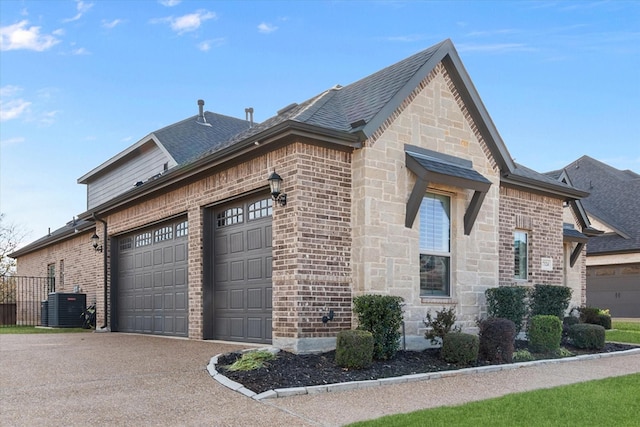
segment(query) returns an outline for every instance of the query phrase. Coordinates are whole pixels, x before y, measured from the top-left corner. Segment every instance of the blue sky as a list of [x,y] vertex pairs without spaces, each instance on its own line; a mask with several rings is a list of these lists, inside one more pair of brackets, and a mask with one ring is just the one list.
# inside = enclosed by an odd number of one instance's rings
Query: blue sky
[[34,1],[0,0],[0,209],[8,221],[28,230],[27,241],[42,237],[86,210],[86,190],[76,179],[153,131],[198,113],[197,99],[204,99],[206,110],[244,119],[246,106],[255,108],[255,121],[263,121],[288,104],[304,100],[337,84],[345,85],[450,37],[491,116],[515,161],[542,172],[560,168],[585,154],[619,168],[640,172],[640,1],[472,1],[300,1],[296,2],[152,0]]

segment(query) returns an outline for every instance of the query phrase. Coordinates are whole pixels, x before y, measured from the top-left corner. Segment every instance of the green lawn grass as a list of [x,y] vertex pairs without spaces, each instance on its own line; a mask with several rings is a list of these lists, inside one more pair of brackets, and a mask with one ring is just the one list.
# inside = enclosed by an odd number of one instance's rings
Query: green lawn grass
[[640,344],[640,322],[625,322],[613,321],[611,330],[606,331],[606,340],[610,341],[634,344]]
[[8,327],[0,327],[0,334],[40,334],[63,333],[91,332],[93,329],[73,328],[46,328],[31,326],[12,326]]
[[640,373],[625,376],[592,381],[554,388],[514,394],[492,399],[450,407],[443,407],[404,414],[383,417],[375,420],[350,424],[359,427],[427,426],[468,426],[472,427],[487,426],[615,426],[625,426],[638,425],[638,412],[640,408],[640,398],[638,394],[640,387]]

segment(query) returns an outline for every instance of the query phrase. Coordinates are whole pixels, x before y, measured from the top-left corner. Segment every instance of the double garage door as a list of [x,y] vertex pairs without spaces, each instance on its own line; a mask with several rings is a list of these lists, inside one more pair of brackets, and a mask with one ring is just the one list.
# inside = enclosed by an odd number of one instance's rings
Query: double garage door
[[188,308],[187,245],[188,225],[186,218],[166,223],[119,238],[117,264],[118,277],[116,293],[117,329],[122,332],[130,332],[160,335],[188,336]]
[[[210,318],[213,323],[213,339],[262,343],[271,343],[272,305],[272,202],[269,196],[237,202],[220,207],[211,212],[211,226],[206,228],[213,238],[205,240],[212,242],[211,255],[204,263],[213,270],[212,281],[203,285],[212,291],[213,302],[203,314],[206,324]],[[116,331],[161,335],[188,336],[188,262],[187,258],[188,240],[188,223],[185,217],[122,236],[118,239],[117,278],[115,306]]]

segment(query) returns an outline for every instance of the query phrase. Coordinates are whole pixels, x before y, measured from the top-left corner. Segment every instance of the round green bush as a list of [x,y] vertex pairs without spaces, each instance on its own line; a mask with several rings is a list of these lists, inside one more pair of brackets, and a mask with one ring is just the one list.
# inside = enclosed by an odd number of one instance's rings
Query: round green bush
[[467,365],[477,361],[479,349],[479,338],[475,335],[458,332],[451,332],[444,335],[441,351],[441,356],[445,361],[449,363]]
[[528,332],[529,344],[530,349],[535,352],[544,353],[557,351],[559,349],[562,336],[562,324],[559,318],[554,315],[538,315],[532,317],[530,323]]
[[344,368],[357,369],[362,369],[370,367],[372,363],[374,342],[373,336],[369,331],[361,330],[343,330],[337,334],[335,360],[337,365]]
[[605,345],[605,330],[604,326],[585,323],[569,326],[568,336],[571,342],[575,347],[586,349],[602,349]]

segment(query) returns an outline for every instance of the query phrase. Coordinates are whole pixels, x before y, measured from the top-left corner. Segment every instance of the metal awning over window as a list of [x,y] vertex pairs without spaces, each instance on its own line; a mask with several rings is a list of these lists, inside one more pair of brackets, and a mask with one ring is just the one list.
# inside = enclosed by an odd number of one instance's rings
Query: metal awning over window
[[574,243],[574,242],[578,244],[574,247],[570,256],[570,267],[574,266],[584,246],[588,242],[588,237],[575,229],[567,227],[563,227],[563,242]]
[[491,185],[489,180],[473,169],[471,161],[412,146],[405,145],[405,160],[407,168],[415,174],[417,179],[408,201],[406,210],[405,227],[412,228],[423,197],[430,182],[474,190],[473,196],[464,216],[464,234],[469,236],[484,199]]

